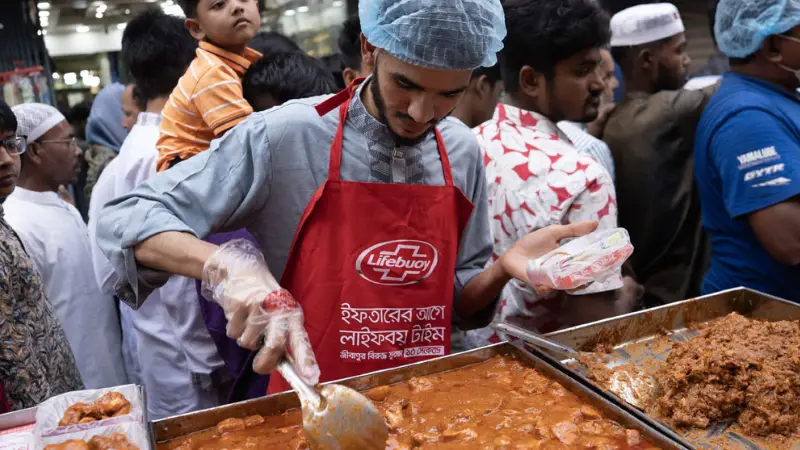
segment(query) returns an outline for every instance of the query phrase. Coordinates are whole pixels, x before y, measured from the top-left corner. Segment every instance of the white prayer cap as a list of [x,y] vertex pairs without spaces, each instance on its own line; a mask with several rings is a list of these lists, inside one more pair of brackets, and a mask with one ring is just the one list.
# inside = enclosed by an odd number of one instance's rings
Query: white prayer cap
[[621,11],[613,16],[611,20],[612,37],[611,42],[611,47],[618,47],[635,46],[654,42],[674,36],[685,31],[684,25],[678,10],[672,3],[659,3],[657,4],[644,4],[631,7]]
[[28,143],[36,140],[61,122],[66,120],[65,116],[54,107],[50,105],[37,103],[28,103],[11,107],[18,121],[17,135],[27,136]]

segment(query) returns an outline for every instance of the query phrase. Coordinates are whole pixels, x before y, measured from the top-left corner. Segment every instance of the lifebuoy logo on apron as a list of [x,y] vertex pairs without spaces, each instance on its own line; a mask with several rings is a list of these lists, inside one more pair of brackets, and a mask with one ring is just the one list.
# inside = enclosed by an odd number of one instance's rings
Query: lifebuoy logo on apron
[[394,286],[408,285],[421,282],[431,276],[437,265],[439,257],[437,249],[429,242],[414,240],[394,240],[373,245],[362,252],[356,261],[356,269],[360,276],[370,282],[376,284]]

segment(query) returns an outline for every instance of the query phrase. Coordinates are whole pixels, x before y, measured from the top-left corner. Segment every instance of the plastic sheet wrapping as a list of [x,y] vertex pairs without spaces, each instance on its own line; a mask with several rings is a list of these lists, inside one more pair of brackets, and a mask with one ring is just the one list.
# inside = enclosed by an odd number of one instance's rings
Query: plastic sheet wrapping
[[[150,443],[145,412],[144,397],[140,388],[133,384],[105,389],[77,391],[64,394],[54,397],[44,402],[38,407],[34,432],[36,440],[36,450],[42,450],[46,446],[52,444],[59,444],[69,440],[79,439],[88,442],[93,436],[110,436],[116,433],[124,434],[130,443],[142,450],[150,449]],[[123,395],[130,404],[130,413],[102,420],[65,426],[59,426],[59,422],[69,407],[78,403],[84,403],[91,404],[106,394],[116,392]]]
[[[580,238],[576,239],[541,257],[528,263],[527,273],[532,285],[567,291],[579,289],[596,282],[603,282],[616,275],[621,267],[634,251],[628,232],[622,228],[608,230],[601,230]],[[618,286],[605,286],[609,289],[614,289],[622,287],[621,281]]]

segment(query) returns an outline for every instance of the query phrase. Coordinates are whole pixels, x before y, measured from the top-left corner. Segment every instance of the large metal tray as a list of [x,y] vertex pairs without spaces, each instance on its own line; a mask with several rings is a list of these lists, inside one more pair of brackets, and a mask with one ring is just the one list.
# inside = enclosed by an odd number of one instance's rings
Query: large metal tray
[[[535,350],[528,351],[520,346],[508,343],[502,343],[466,352],[447,356],[423,362],[337,381],[335,382],[362,391],[379,386],[396,384],[412,378],[446,372],[479,363],[500,355],[513,355],[523,362],[555,380],[586,402],[604,413],[608,417],[629,428],[637,429],[652,443],[664,449],[684,449],[689,448],[687,443],[668,430],[631,415],[599,391],[581,384],[576,378],[560,368],[557,362]],[[254,414],[273,416],[299,407],[299,400],[293,392],[287,392],[247,401],[152,422],[152,434],[156,445],[211,428],[224,419],[234,417],[239,418]]]
[[27,425],[35,423],[37,407],[33,407],[27,409],[0,414],[0,431]]
[[[750,289],[737,288],[644,311],[629,314],[548,334],[552,340],[585,351],[594,351],[599,345],[613,347],[613,351],[608,356],[609,366],[632,363],[646,372],[652,372],[658,362],[665,362],[673,342],[685,342],[698,335],[697,326],[735,312],[747,317],[770,321],[787,320],[800,320],[800,305]],[[745,449],[790,448],[794,450],[800,450],[800,441],[779,446],[763,440],[745,437],[737,425],[720,424],[705,430],[674,430],[692,444],[694,448],[709,449],[714,448]],[[623,405],[629,412],[643,420],[649,420],[647,416],[627,405]],[[574,371],[584,382],[591,383],[585,376],[585,367],[577,366]],[[569,360],[569,365],[574,367],[574,362]]]

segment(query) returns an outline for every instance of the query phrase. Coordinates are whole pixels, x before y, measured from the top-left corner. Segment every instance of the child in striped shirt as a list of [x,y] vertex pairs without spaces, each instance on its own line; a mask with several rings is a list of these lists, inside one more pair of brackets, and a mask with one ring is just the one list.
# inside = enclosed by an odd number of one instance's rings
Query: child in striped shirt
[[186,15],[186,27],[199,43],[196,57],[172,93],[162,112],[161,132],[157,145],[159,155],[157,169],[162,171],[207,149],[212,139],[219,137],[249,116],[254,110],[243,97],[241,78],[253,62],[261,58],[261,54],[247,47],[248,43],[259,30],[261,21],[257,0],[178,0]]

